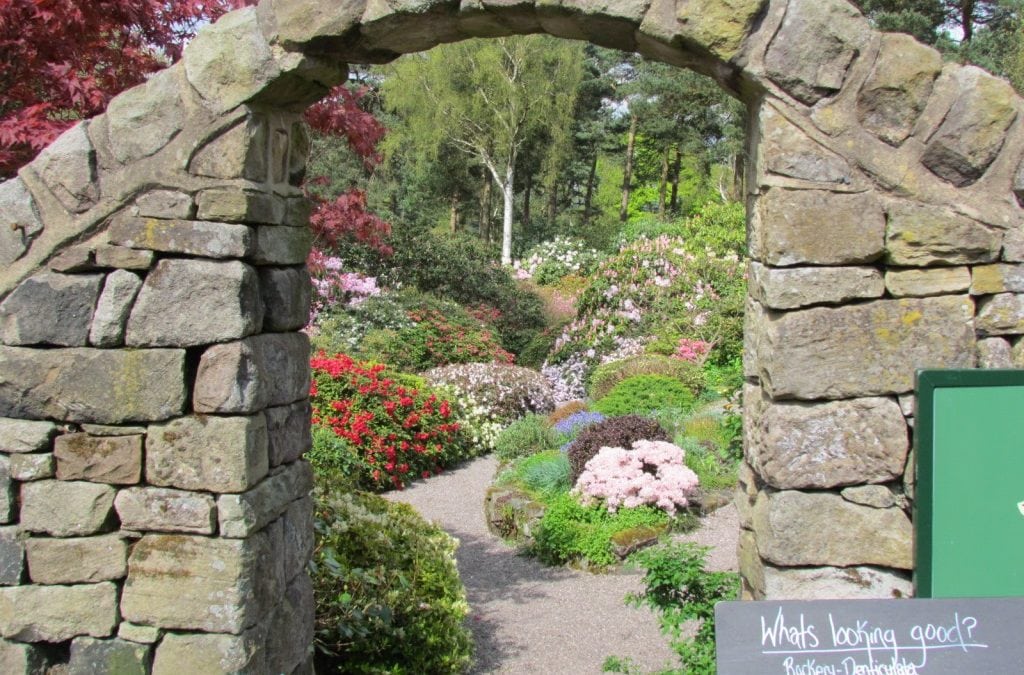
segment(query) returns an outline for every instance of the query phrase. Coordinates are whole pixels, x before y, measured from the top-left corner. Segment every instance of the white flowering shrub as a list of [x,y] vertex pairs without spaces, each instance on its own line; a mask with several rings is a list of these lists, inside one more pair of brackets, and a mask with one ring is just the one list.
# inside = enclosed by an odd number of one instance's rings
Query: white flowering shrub
[[616,447],[603,447],[586,465],[573,490],[584,505],[593,505],[600,500],[611,513],[621,507],[631,508],[646,505],[656,506],[672,516],[678,508],[686,507],[698,487],[698,476],[684,464],[685,453],[679,446],[663,441],[640,440],[633,443],[632,450]]
[[544,376],[530,369],[505,364],[491,363],[471,363],[445,366],[427,371],[422,375],[431,385],[452,387],[469,396],[498,420],[504,423],[510,422],[528,413],[549,413],[555,408],[554,391]]
[[476,449],[475,456],[490,453],[495,449],[497,439],[505,426],[488,407],[477,402],[472,394],[453,386],[441,387],[446,393],[450,394],[454,417],[462,426],[464,432]]
[[588,248],[582,240],[559,235],[553,239],[542,243],[529,250],[523,260],[514,262],[513,273],[518,279],[531,279],[541,285],[551,285],[568,275],[586,276],[593,271],[605,256],[594,248]]

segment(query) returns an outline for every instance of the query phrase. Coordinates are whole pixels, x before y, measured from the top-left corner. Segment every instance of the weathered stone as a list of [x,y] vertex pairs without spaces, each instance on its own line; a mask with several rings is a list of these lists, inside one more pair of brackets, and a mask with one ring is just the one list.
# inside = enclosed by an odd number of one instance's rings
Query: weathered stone
[[111,243],[135,248],[213,258],[225,258],[244,257],[250,253],[253,247],[253,239],[251,229],[243,225],[189,220],[165,220],[122,215],[114,219],[108,231]]
[[47,675],[54,672],[49,669],[49,661],[43,645],[36,645],[13,642],[5,639],[0,639],[0,672],[13,674],[28,675]]
[[259,28],[255,8],[246,8],[226,15],[215,23],[204,27],[188,45],[184,52],[183,63],[189,82],[212,109],[218,112],[230,110],[259,93],[280,71],[269,46]]
[[1007,82],[973,66],[961,66],[953,75],[959,88],[959,95],[938,129],[928,142],[921,162],[936,175],[958,187],[972,184],[983,175],[1002,147],[1007,129],[1017,116],[1014,91]]
[[285,209],[285,217],[282,225],[293,227],[308,228],[309,222],[313,207],[311,201],[305,197],[294,197],[286,200]]
[[764,159],[766,169],[771,173],[801,180],[823,183],[846,185],[852,182],[853,169],[847,160],[817,143],[798,127],[773,108],[765,106],[761,117],[761,142],[759,150]]
[[57,427],[53,422],[0,418],[0,452],[7,453],[29,453],[49,450],[50,442],[57,432]]
[[903,202],[889,209],[886,237],[887,258],[890,263],[909,266],[925,266],[935,264],[950,265],[996,261],[1000,250],[1000,238],[997,232],[978,222],[939,208]]
[[207,189],[199,193],[197,217],[206,220],[239,223],[267,224],[274,225],[282,222],[284,218],[285,206],[283,201],[273,195],[249,190],[229,189]]
[[765,56],[767,75],[801,102],[810,105],[842,88],[850,65],[866,44],[871,32],[866,20],[850,5],[840,0],[820,0],[815,2],[794,2],[787,7],[784,20]]
[[817,304],[838,304],[849,300],[881,297],[885,290],[882,274],[877,269],[869,267],[835,267],[773,268],[751,261],[748,266],[749,289],[752,296],[766,307],[774,309],[792,309]]
[[0,633],[3,637],[21,641],[62,642],[81,635],[104,637],[112,635],[117,623],[117,586],[109,581],[104,583],[68,586],[50,586],[30,585],[0,588]]
[[311,405],[308,399],[286,406],[268,408],[264,411],[267,420],[268,434],[268,454],[271,467],[292,462],[300,458],[311,446]]
[[238,635],[212,634],[191,634],[167,633],[157,648],[152,675],[180,675],[184,673],[206,674],[223,673],[235,674],[268,672],[265,667],[266,629],[260,625]]
[[142,468],[142,436],[126,436],[94,437],[84,433],[73,433],[58,436],[55,442],[54,454],[57,461],[57,478],[64,481],[75,480],[83,480],[102,483],[128,485],[137,484],[141,480]]
[[1024,339],[1019,338],[1014,341],[1011,350],[1011,355],[1012,363],[1014,368],[1024,368]]
[[196,175],[226,179],[242,178],[263,183],[268,177],[267,154],[268,132],[266,120],[250,115],[202,148],[193,158],[189,167],[190,172]]
[[[287,179],[293,185],[300,185],[305,178],[307,162],[311,147],[311,139],[306,125],[300,121],[292,125],[289,146]],[[303,222],[294,222],[290,216],[294,208],[291,202],[296,200],[290,200],[286,207],[285,225],[300,226],[306,224]],[[309,200],[304,197],[300,199],[308,204]]]
[[306,497],[291,503],[282,518],[283,553],[285,557],[283,563],[285,581],[291,581],[294,576],[304,570],[311,557],[315,543],[314,536],[313,515],[314,503],[312,497]]
[[220,262],[200,260],[161,260],[146,279],[127,324],[126,342],[130,346],[193,346],[238,339],[257,332],[262,325],[263,309],[259,295],[258,278],[252,267],[238,261]]
[[212,495],[166,488],[140,487],[120,490],[115,500],[115,506],[123,528],[136,531],[181,532],[197,534],[212,534],[215,529],[217,517],[215,500]]
[[915,410],[915,393],[910,393],[908,394],[903,394],[897,397],[897,400],[900,407],[901,411],[905,417],[913,417]]
[[120,675],[149,675],[152,657],[150,647],[143,644],[114,638],[101,640],[83,637],[77,637],[71,642],[70,659],[68,666],[68,675],[94,675],[100,673],[108,673]]
[[313,476],[309,464],[304,461],[298,461],[280,469],[275,473],[266,477],[254,488],[242,494],[221,495],[217,501],[217,508],[220,535],[226,537],[243,538],[264,527],[287,510],[291,503],[308,495],[313,486]]
[[871,193],[839,194],[815,190],[789,190],[773,188],[760,199],[764,260],[768,264],[782,266],[805,264],[820,265],[852,265],[874,261],[883,254],[885,241],[885,217],[877,198]]
[[891,269],[886,271],[885,278],[886,289],[893,297],[925,297],[930,296],[963,293],[969,289],[971,282],[971,274],[968,267],[948,267],[913,269]]
[[186,111],[181,102],[180,66],[175,66],[152,75],[142,84],[123,92],[111,100],[106,109],[106,115],[109,147],[117,161],[126,164],[154,154],[167,145],[181,129],[185,121]]
[[23,484],[21,488],[21,512],[20,525],[25,531],[46,533],[56,537],[71,537],[91,535],[101,531],[108,523],[112,514],[115,491],[111,486],[88,482],[51,480],[43,480]]
[[908,34],[886,33],[881,36],[881,46],[873,68],[858,96],[857,106],[858,118],[863,127],[891,145],[898,146],[909,136],[916,122],[926,105],[935,81],[942,69],[942,59],[937,51],[918,42]]
[[912,449],[908,456],[908,461],[902,480],[904,495],[911,501],[915,500],[916,486],[916,471],[915,450]]
[[191,196],[185,193],[169,190],[152,190],[136,198],[135,203],[135,214],[144,218],[177,219],[191,219],[194,212],[194,206]]
[[87,133],[88,122],[80,122],[63,133],[60,137],[41,152],[29,166],[38,174],[50,189],[64,208],[73,213],[83,212],[95,204],[99,196],[97,181],[96,162],[95,152]]
[[738,569],[745,586],[751,593],[753,597],[746,599],[764,599],[765,593],[764,570],[765,566],[757,551],[756,539],[754,533],[749,530],[741,530],[737,547],[738,561]]
[[895,506],[897,503],[895,496],[889,488],[879,485],[865,485],[850,487],[843,489],[840,494],[846,500],[852,503],[877,508],[889,508]]
[[0,183],[0,266],[6,266],[20,258],[27,249],[32,239],[42,231],[43,226],[35,207],[34,199],[20,178],[13,178]]
[[912,569],[912,526],[906,514],[899,508],[880,509],[853,504],[834,494],[785,491],[776,493],[762,492],[755,506],[753,519],[759,552],[764,559],[777,565],[792,566],[831,565],[837,566],[874,565],[904,569]]
[[1003,240],[1002,259],[1008,262],[1024,262],[1024,227],[1016,226],[1005,231]]
[[96,266],[103,268],[113,268],[144,271],[152,267],[155,252],[147,250],[137,250],[119,246],[105,245],[96,248],[95,253]]
[[147,428],[143,426],[102,425],[96,424],[81,424],[81,430],[93,436],[124,436],[141,435],[146,433]]
[[304,333],[272,333],[255,336],[241,341],[212,346],[204,352],[199,365],[193,397],[195,411],[202,413],[251,413],[267,407],[288,404],[307,397],[309,390],[309,339]]
[[254,486],[268,472],[266,422],[262,414],[249,417],[212,417],[200,416],[180,418],[165,424],[151,426],[146,441],[146,480],[154,485],[226,493],[244,492]]
[[269,332],[275,332],[297,330],[309,323],[309,316],[312,288],[308,271],[303,267],[259,267],[260,288],[265,311],[263,330]]
[[[765,4],[765,0],[692,0],[688,3],[676,3],[676,10],[682,36],[694,44],[699,45],[724,60],[730,59],[738,53],[743,42]],[[616,1],[607,3],[610,7],[622,3]],[[646,3],[637,3],[643,10]]]
[[754,414],[750,458],[754,469],[764,482],[778,489],[820,488],[863,483],[878,483],[895,479],[902,474],[909,446],[906,423],[897,402],[887,398],[865,398],[825,403],[776,403],[748,401]]
[[763,572],[765,597],[773,600],[878,599],[908,598],[913,597],[913,584],[908,575],[890,570],[867,566],[833,567],[779,568],[767,564]]
[[37,454],[18,454],[10,456],[10,474],[13,479],[24,482],[53,478],[56,471],[56,463],[52,453],[41,453]]
[[15,486],[11,479],[9,456],[4,455],[0,455],[0,523],[8,523],[14,521],[16,500],[15,491]]
[[268,569],[277,561],[271,560],[268,537],[262,533],[245,540],[223,539],[182,535],[146,535],[133,547],[129,560],[129,574],[121,597],[121,613],[128,621],[170,629],[197,630],[238,634],[257,623],[277,601],[283,590],[281,580]]
[[1008,369],[1014,367],[1010,344],[1009,341],[1003,338],[984,338],[978,340],[978,366],[982,368],[994,369]]
[[882,300],[841,308],[815,308],[771,315],[757,330],[763,343],[759,351],[761,383],[773,398],[832,399],[904,393],[913,390],[915,371],[920,368],[971,368],[974,364],[973,304],[967,296],[944,296],[934,298]]
[[[739,468],[736,489],[734,493],[734,504],[737,509],[740,527],[744,529],[752,529],[752,509],[759,491],[759,484],[755,473],[746,461],[742,461]],[[744,418],[744,426],[748,422]]]
[[81,246],[73,246],[66,249],[57,256],[49,261],[48,268],[56,272],[73,273],[87,271],[91,271],[96,269],[93,250],[90,246],[83,245]]
[[983,336],[1006,335],[1012,335],[1024,333],[1024,294],[1004,293],[980,299],[977,316],[975,322],[978,334]]
[[116,533],[93,537],[79,537],[66,539],[44,538],[31,538],[26,543],[29,573],[33,583],[46,584],[64,584],[87,583],[120,579],[127,574],[128,544]]
[[20,528],[16,526],[0,527],[0,586],[20,585],[24,568],[25,548],[20,536]]
[[270,622],[267,634],[267,672],[280,673],[290,673],[305,660],[314,636],[314,601],[312,584],[307,574],[301,573],[287,586],[282,600],[278,605]]
[[0,414],[26,417],[59,419],[74,422],[92,422],[110,424],[138,421],[163,420],[182,412],[186,394],[184,378],[184,350],[156,349],[151,350],[53,349],[42,350],[13,347],[0,347]]
[[67,346],[86,346],[93,313],[103,280],[103,275],[68,275],[47,271],[43,271],[22,282],[0,305],[0,336],[5,344],[12,345],[45,344]]
[[985,295],[1009,292],[1014,293],[1024,293],[1024,265],[1000,264],[974,266],[971,272],[971,284],[970,291],[972,295]]
[[278,227],[266,226],[257,228],[257,238],[256,251],[252,259],[259,265],[293,265],[302,264],[306,259],[312,245],[312,234],[308,228],[296,227]]
[[260,10],[272,14],[277,41],[287,47],[300,46],[324,35],[341,36],[349,30],[358,26],[366,6],[366,0],[347,0],[329,3],[297,4],[283,0],[274,0],[261,4]]
[[163,633],[161,629],[151,626],[140,625],[125,621],[120,624],[118,630],[118,637],[127,641],[143,644],[154,644],[159,641]]
[[95,347],[116,347],[123,343],[125,327],[132,305],[142,285],[142,280],[138,275],[120,268],[107,276],[93,318],[89,334],[89,341]]

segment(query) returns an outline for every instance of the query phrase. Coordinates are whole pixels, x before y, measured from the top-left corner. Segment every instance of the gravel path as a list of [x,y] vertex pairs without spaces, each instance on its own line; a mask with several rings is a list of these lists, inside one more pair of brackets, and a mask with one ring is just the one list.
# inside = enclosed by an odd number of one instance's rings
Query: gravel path
[[[410,504],[429,520],[437,522],[461,542],[457,553],[458,565],[470,602],[470,626],[475,637],[477,663],[472,673],[584,675],[599,673],[606,656],[630,657],[644,670],[656,670],[674,662],[674,655],[659,632],[655,615],[647,610],[628,607],[622,601],[628,592],[641,590],[640,574],[634,571],[597,575],[569,569],[548,567],[521,555],[488,532],[483,515],[483,499],[498,464],[494,457],[485,457],[397,493],[387,493],[389,498]],[[716,547],[709,568],[734,570],[737,528],[735,510],[729,506],[707,517],[705,526],[685,538]]]

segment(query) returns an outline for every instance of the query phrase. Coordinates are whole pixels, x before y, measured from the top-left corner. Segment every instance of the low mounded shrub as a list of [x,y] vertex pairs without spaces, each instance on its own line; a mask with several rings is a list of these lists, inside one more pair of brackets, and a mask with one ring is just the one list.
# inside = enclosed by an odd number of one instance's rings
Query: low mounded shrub
[[608,416],[632,414],[646,414],[657,409],[670,409],[685,412],[690,410],[696,401],[692,392],[676,379],[661,375],[638,375],[626,379],[620,382],[604,397],[592,404],[592,409]]
[[558,434],[566,445],[576,438],[581,431],[589,426],[605,420],[606,416],[600,413],[583,410],[569,416],[555,424],[552,427]]
[[548,450],[557,449],[559,442],[559,438],[556,432],[548,425],[544,416],[535,414],[528,414],[506,427],[499,435],[495,443],[495,451],[499,458],[507,460],[531,455]]
[[576,484],[586,465],[604,447],[631,447],[634,442],[642,440],[661,441],[670,441],[666,432],[655,420],[634,415],[628,415],[607,419],[584,428],[566,450],[570,464],[572,485]]
[[628,449],[617,447],[604,447],[587,464],[576,485],[575,492],[581,496],[581,503],[588,505],[600,502],[611,512],[621,507],[631,508],[644,505],[655,506],[674,516],[677,508],[685,508],[698,486],[698,477],[684,462],[685,454],[682,448],[664,441],[637,441]]
[[550,413],[554,408],[554,394],[547,380],[536,371],[511,365],[499,364],[474,363],[446,366],[428,371],[423,375],[429,383],[435,386],[449,386],[471,395],[476,403],[488,409],[501,421],[510,422],[529,413]]
[[544,498],[550,498],[562,492],[568,492],[571,486],[569,482],[569,465],[566,456],[557,450],[542,452],[523,458],[515,464],[511,470],[503,476],[502,481],[508,481],[517,483],[527,490]]
[[655,354],[644,354],[606,363],[597,367],[591,375],[588,382],[588,395],[596,400],[604,397],[619,383],[628,378],[640,375],[660,375],[673,378],[685,385],[695,396],[699,396],[704,387],[704,375],[699,365],[676,358]]
[[459,577],[454,554],[458,543],[438,527],[428,523],[406,504],[391,503],[367,493],[317,492],[315,517],[316,547],[311,565],[316,609],[316,671],[322,673],[462,673],[471,665],[472,639],[463,622],[469,611],[464,588]]

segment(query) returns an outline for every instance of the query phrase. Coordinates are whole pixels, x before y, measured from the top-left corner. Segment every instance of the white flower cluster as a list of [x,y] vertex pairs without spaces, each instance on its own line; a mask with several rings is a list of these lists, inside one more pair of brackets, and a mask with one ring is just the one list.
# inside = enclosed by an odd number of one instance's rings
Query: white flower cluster
[[512,421],[530,412],[545,413],[552,411],[555,405],[554,393],[545,378],[530,369],[498,363],[471,363],[445,366],[427,371],[424,376],[430,384],[453,386],[472,395],[476,403],[486,408],[499,420]]
[[541,373],[547,380],[553,391],[555,400],[558,405],[570,401],[584,398],[586,393],[585,383],[587,374],[590,368],[590,362],[586,355],[577,353],[570,356],[566,361],[556,364],[545,363],[541,369]]
[[542,266],[547,270],[539,281],[552,281],[570,274],[585,274],[592,270],[601,259],[603,254],[592,248],[587,248],[583,241],[559,235],[553,239],[539,244],[527,252],[525,259],[514,261],[513,272],[518,279],[530,279],[537,275]]

